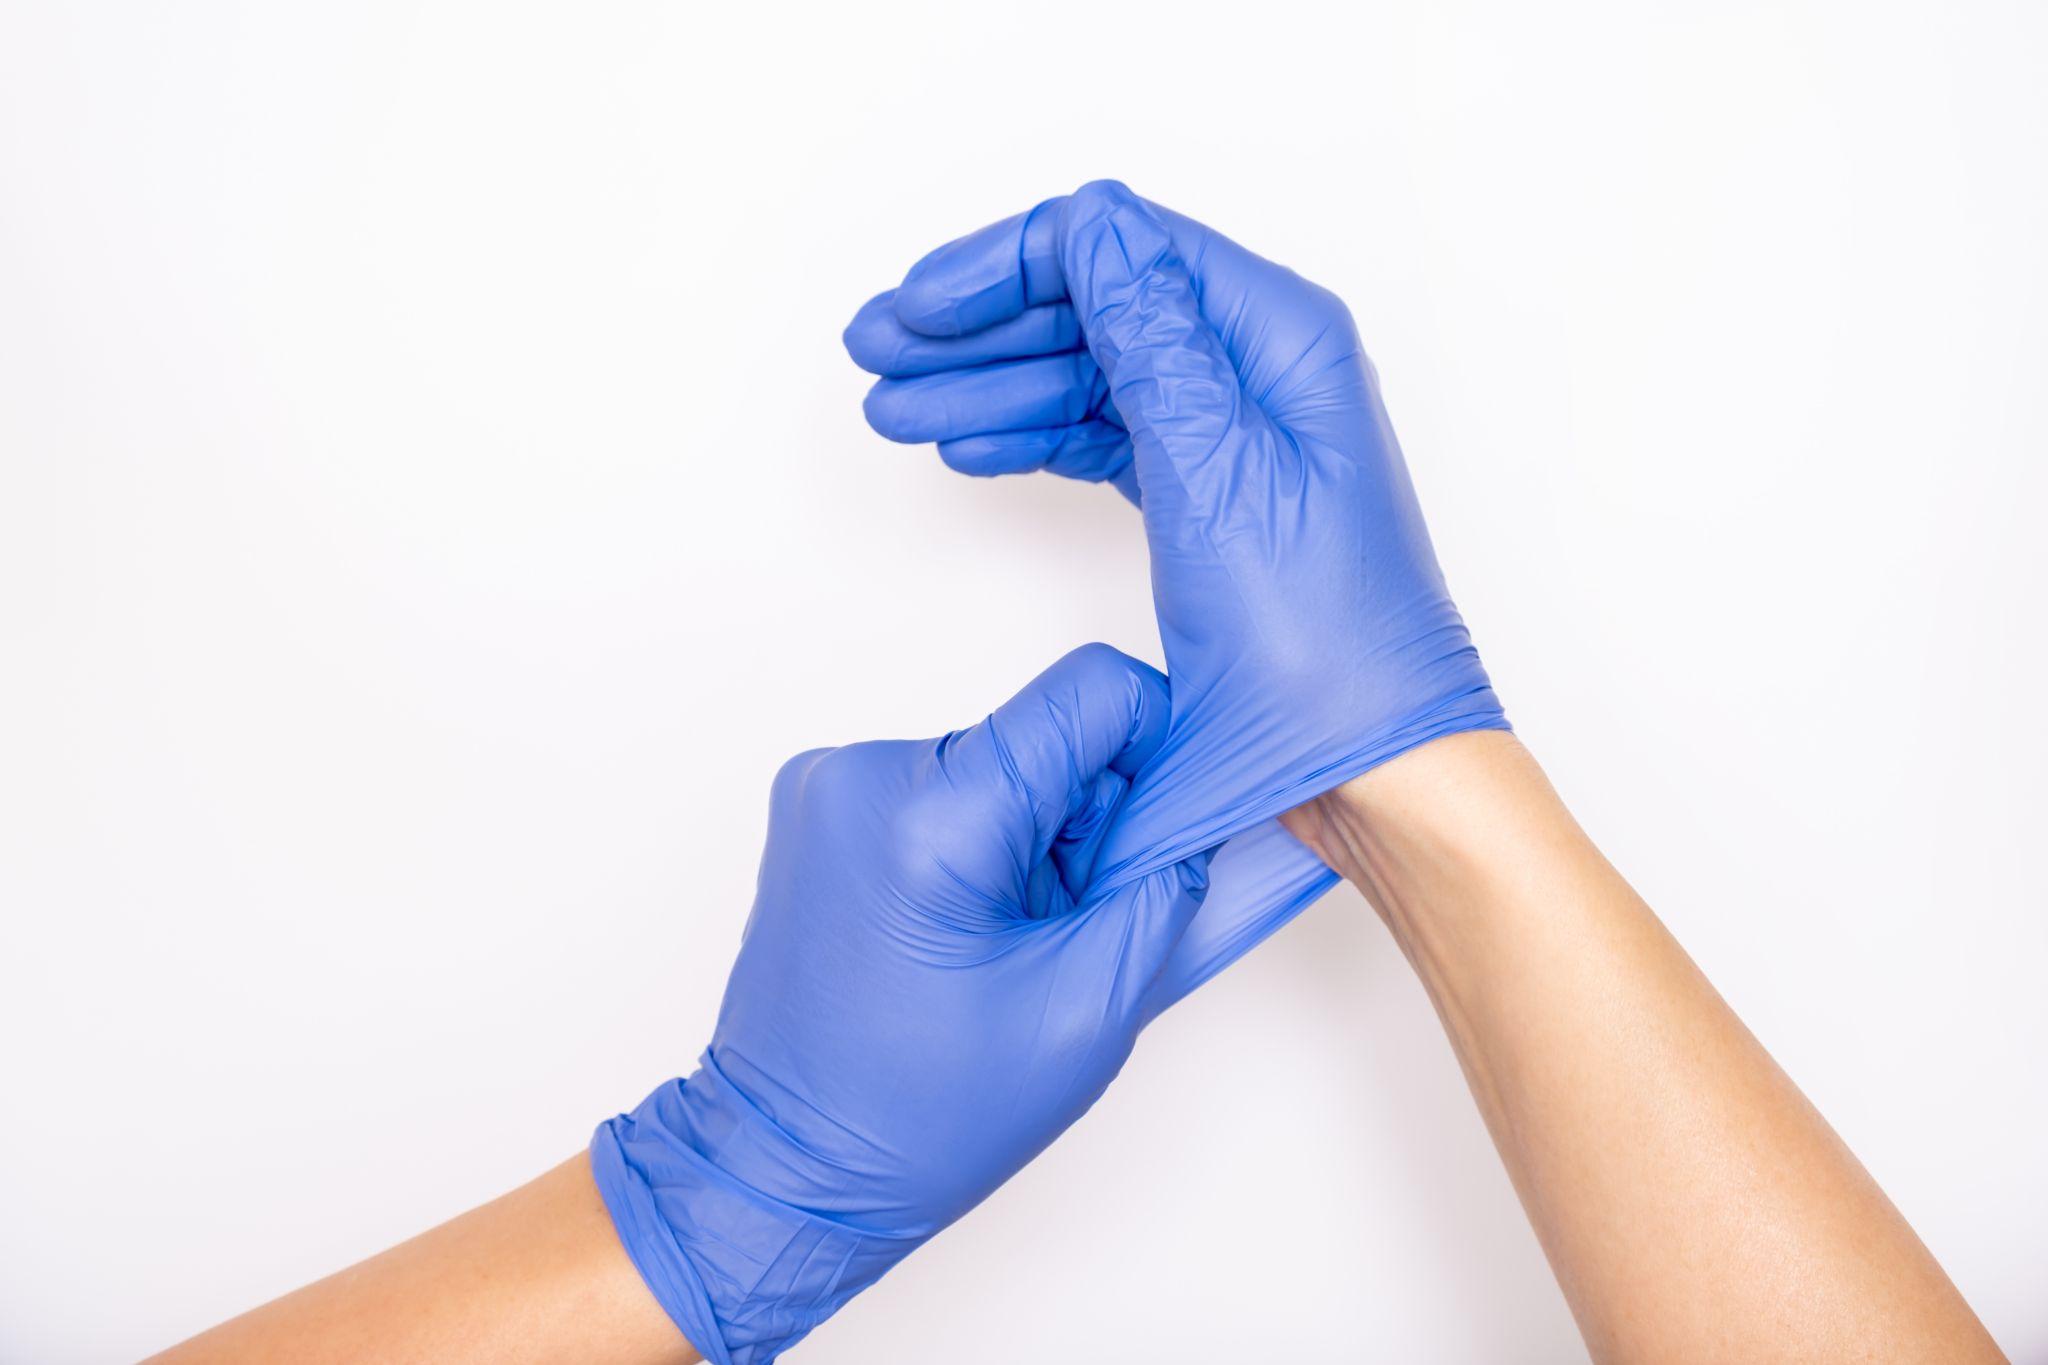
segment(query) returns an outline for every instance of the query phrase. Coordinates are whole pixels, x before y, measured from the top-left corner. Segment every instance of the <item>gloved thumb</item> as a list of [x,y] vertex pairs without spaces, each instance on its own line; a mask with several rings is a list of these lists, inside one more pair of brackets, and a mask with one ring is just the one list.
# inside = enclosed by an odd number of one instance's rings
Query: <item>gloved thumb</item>
[[[1089,644],[1068,653],[980,723],[949,738],[945,763],[958,780],[1013,786],[1027,804],[1030,821],[1028,860],[1034,870],[1052,854],[1071,900],[1081,893],[1109,816],[1134,775],[1151,759],[1165,737],[1171,713],[1166,678],[1155,669],[1104,644]],[[1035,886],[1035,903],[1051,888]]]
[[1112,400],[1130,433],[1145,503],[1152,504],[1156,491],[1179,490],[1201,505],[1225,495],[1243,471],[1242,462],[1279,449],[1277,433],[1261,408],[1247,394],[1222,341],[1202,314],[1193,279],[1168,227],[1153,209],[1119,182],[1097,180],[1062,202],[1057,236],[1067,291],[1091,352],[1108,381]]

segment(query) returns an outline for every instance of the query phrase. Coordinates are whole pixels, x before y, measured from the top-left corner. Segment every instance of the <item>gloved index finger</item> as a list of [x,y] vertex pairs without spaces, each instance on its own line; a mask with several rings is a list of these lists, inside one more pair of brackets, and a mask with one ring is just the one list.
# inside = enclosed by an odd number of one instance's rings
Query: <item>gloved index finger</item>
[[962,336],[1019,316],[1026,308],[1055,302],[1066,296],[1057,240],[1058,198],[1051,199],[1026,212],[973,232],[930,253],[911,268],[895,295],[896,314],[905,327],[929,337]]

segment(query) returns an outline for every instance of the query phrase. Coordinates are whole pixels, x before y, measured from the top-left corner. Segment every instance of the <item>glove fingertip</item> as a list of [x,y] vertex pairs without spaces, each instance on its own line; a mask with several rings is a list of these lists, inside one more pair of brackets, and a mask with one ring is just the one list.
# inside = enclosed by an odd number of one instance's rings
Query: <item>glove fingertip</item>
[[894,290],[877,295],[862,306],[842,332],[842,343],[849,356],[860,369],[879,376],[889,374],[900,350],[900,332],[895,310]]
[[1031,433],[995,433],[970,436],[938,442],[937,447],[942,463],[956,472],[974,477],[998,477],[1003,475],[1033,472],[1044,468],[1049,452],[1046,443]]
[[863,400],[863,414],[871,428],[886,439],[901,444],[919,444],[928,439],[918,407],[916,390],[906,382],[884,377],[873,385]]

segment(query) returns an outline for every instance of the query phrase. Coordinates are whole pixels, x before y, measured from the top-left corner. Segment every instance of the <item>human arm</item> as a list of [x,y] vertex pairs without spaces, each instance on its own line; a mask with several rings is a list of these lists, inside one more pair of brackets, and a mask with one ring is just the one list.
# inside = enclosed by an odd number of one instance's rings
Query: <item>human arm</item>
[[1602,1361],[1847,1360],[1997,1361],[2004,1358],[1959,1293],[1874,1180],[1572,818],[1527,750],[1509,734],[1460,735],[1419,748],[1283,817],[1285,824],[1362,891],[1382,916],[1428,991],[1515,1187],[1594,1357]]
[[647,1291],[618,1238],[591,1177],[588,1158],[581,1153],[524,1186],[348,1269],[267,1303],[151,1358],[151,1365],[210,1365],[285,1360],[320,1365],[376,1360],[401,1365],[457,1365],[471,1361],[577,1364],[599,1359],[615,1365],[687,1365],[700,1359]]

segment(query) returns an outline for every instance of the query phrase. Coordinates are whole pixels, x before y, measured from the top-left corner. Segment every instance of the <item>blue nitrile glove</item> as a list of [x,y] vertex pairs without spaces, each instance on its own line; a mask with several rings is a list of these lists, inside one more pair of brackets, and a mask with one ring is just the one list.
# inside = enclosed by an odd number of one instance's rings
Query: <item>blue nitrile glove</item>
[[1099,841],[1133,774],[1150,759],[1167,731],[1168,693],[1158,672],[1099,644],[1072,652],[979,725],[935,740],[864,743],[799,755],[776,777],[757,897],[710,1045],[693,1076],[660,1087],[635,1111],[600,1126],[590,1149],[596,1180],[627,1250],[668,1313],[710,1362],[768,1362],[916,1247],[986,1197],[1085,1112],[1119,1071],[1143,1026],[1164,1004],[1157,981],[1204,894],[1206,857],[1165,866],[1102,895],[1084,894]]
[[1113,182],[1100,182],[939,248],[858,313],[844,340],[860,366],[883,376],[866,399],[868,419],[882,435],[904,442],[935,441],[950,467],[978,475],[1040,470],[1112,483],[1141,504],[1172,698],[1172,724],[1158,755],[1137,778],[1100,855],[1097,886],[1114,887],[1249,829],[1257,852],[1217,856],[1209,899],[1168,975],[1188,989],[1257,942],[1331,883],[1312,855],[1263,822],[1427,740],[1507,723],[1440,573],[1378,386],[1347,310],[1331,293]]

